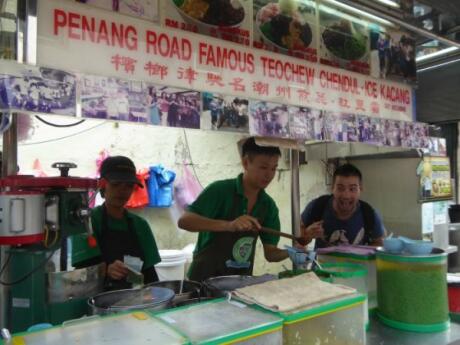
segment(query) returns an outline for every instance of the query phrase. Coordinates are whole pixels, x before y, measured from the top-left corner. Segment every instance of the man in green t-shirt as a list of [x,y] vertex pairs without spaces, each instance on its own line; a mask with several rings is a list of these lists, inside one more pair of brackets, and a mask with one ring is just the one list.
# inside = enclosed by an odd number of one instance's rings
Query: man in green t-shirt
[[257,238],[260,236],[263,245],[265,258],[270,262],[282,261],[288,257],[288,252],[277,247],[279,236],[264,233],[258,231],[262,226],[280,231],[279,212],[274,200],[264,191],[275,176],[279,158],[281,153],[278,147],[266,147],[257,145],[253,137],[246,140],[242,146],[242,164],[245,171],[236,178],[217,181],[209,185],[188,208],[178,221],[178,227],[191,232],[199,232],[198,239],[194,253],[193,260],[188,276],[191,280],[202,281],[210,277],[229,275],[251,275],[253,270],[254,257]]
[[161,261],[153,234],[148,223],[142,218],[126,210],[125,205],[129,199],[136,184],[142,187],[136,176],[135,164],[129,158],[122,156],[113,156],[104,160],[101,166],[101,178],[99,182],[101,194],[105,199],[105,203],[101,206],[94,208],[91,214],[91,219],[94,232],[101,254],[101,260],[107,264],[107,279],[106,290],[112,290],[132,287],[126,280],[128,273],[128,266],[123,262],[126,256],[136,257],[143,261],[142,270],[145,284],[159,280],[154,265]]

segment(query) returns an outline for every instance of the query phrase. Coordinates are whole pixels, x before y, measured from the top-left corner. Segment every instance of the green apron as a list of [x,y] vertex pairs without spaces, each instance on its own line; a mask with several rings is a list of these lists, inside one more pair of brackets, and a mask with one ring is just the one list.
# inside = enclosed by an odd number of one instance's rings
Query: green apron
[[[211,277],[233,275],[252,275],[256,244],[258,236],[258,232],[252,231],[241,232],[237,231],[235,232],[223,232],[215,233],[214,237],[207,247],[194,255],[193,261],[188,274],[190,280],[197,281],[203,281]],[[241,201],[241,196],[234,192],[232,207],[228,215],[224,220],[232,221],[239,216],[238,211]],[[258,218],[259,221],[262,225],[266,211],[262,209]]]

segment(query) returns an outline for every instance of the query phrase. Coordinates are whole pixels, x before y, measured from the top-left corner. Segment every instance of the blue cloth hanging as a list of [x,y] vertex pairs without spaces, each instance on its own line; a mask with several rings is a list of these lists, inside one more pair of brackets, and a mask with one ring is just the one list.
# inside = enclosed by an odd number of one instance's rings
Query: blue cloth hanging
[[148,180],[149,202],[149,207],[168,207],[172,205],[173,201],[173,183],[177,174],[174,171],[165,169],[163,165],[160,164],[150,167],[150,176]]

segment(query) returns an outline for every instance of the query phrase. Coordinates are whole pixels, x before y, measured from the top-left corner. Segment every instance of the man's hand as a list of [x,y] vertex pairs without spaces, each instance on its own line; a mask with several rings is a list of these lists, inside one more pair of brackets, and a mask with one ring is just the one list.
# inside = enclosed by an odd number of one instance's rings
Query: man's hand
[[306,263],[308,256],[305,250],[299,248],[293,247],[291,247],[286,245],[285,247],[290,258],[294,265],[298,266]]
[[108,265],[107,274],[110,278],[116,280],[120,280],[126,277],[128,273],[128,269],[126,265],[121,261],[117,260],[112,263]]
[[256,218],[253,217],[248,215],[243,215],[228,223],[226,227],[226,231],[248,231],[252,230],[257,231],[261,228],[261,226]]
[[302,231],[302,237],[304,237],[310,240],[318,238],[323,238],[324,236],[323,220],[322,220],[315,222],[310,225],[306,227],[302,225],[301,229]]

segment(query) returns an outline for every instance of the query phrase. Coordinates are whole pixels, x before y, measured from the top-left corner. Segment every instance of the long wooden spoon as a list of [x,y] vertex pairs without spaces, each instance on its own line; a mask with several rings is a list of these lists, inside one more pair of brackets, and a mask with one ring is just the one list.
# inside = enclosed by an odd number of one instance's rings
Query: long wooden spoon
[[265,227],[261,227],[259,231],[274,235],[283,237],[288,238],[297,242],[301,245],[304,246],[308,244],[308,242],[306,238],[302,237],[297,237],[293,235]]

